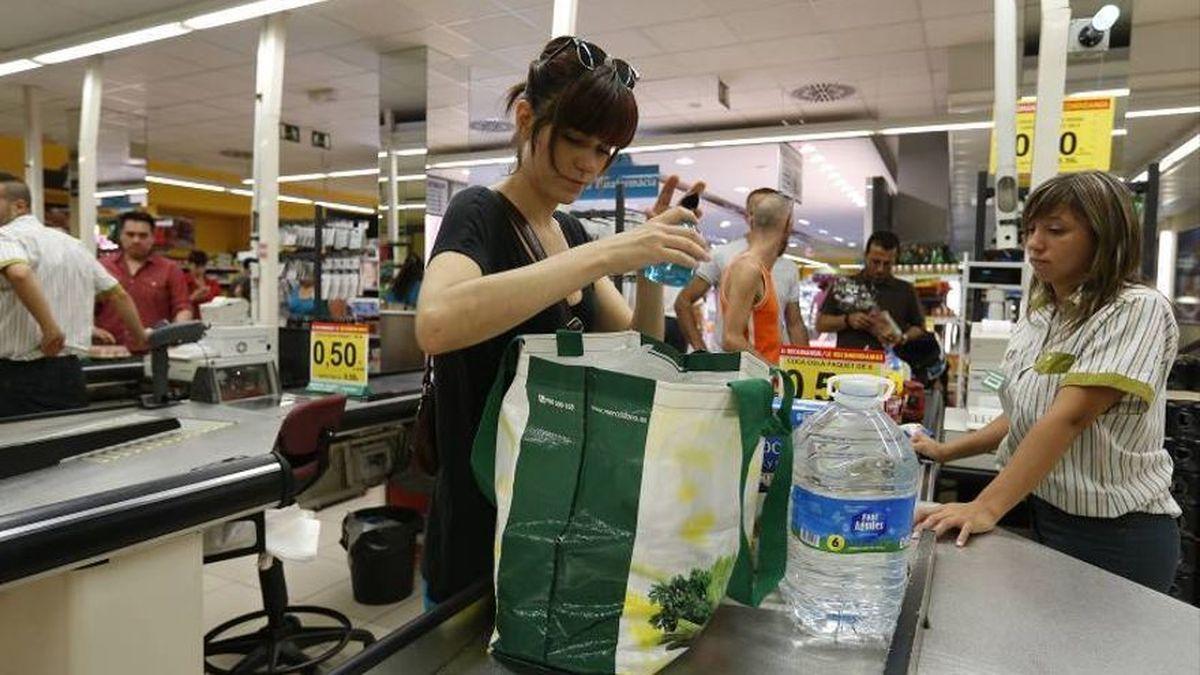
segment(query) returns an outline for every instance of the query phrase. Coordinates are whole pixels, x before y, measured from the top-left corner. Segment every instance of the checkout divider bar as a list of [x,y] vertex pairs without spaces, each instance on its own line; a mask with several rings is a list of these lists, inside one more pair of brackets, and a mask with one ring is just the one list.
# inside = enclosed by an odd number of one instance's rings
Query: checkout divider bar
[[0,584],[31,576],[76,563],[81,563],[136,544],[254,509],[270,507],[279,504],[284,495],[289,474],[273,453],[237,458],[196,468],[184,474],[14,513],[0,519]]

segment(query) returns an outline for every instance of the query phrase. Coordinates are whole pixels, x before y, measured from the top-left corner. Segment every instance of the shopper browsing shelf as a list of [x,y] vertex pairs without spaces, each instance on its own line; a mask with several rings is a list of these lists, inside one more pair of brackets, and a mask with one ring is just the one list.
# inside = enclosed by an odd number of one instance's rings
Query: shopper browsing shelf
[[[674,308],[680,330],[692,349],[702,350],[706,348],[703,330],[694,313],[686,310],[703,299],[711,287],[718,287],[731,260],[747,250],[750,241],[744,237],[713,249],[711,260],[698,266],[692,280],[681,290],[676,298]],[[788,344],[808,346],[809,337],[799,305],[800,290],[799,277],[796,266],[784,258],[779,257],[771,268],[771,274],[779,307],[779,315],[782,319],[781,334]],[[760,199],[766,195],[779,194],[775,189],[763,187],[753,190],[747,196],[745,207],[747,218],[747,225],[751,225],[755,208]],[[718,344],[722,335],[722,315],[718,312],[716,332]],[[786,251],[788,241],[781,243],[780,257]]]
[[771,270],[786,246],[792,227],[792,200],[779,194],[765,194],[759,201],[755,209],[748,238],[748,249],[731,260],[724,273],[720,287],[720,300],[724,321],[722,335],[722,348],[728,351],[751,351],[770,363],[778,363],[782,342],[780,327],[779,305]]
[[661,338],[664,330],[661,286],[639,277],[635,309],[631,309],[608,277],[666,261],[691,267],[708,257],[701,235],[678,224],[696,220],[692,211],[667,205],[678,179],[668,180],[652,218],[645,226],[592,242],[577,219],[555,208],[570,203],[611,164],[618,151],[630,143],[637,127],[636,71],[624,61],[608,58],[599,47],[571,36],[550,41],[528,68],[527,79],[509,90],[508,107],[515,117],[516,170],[495,186],[462,189],[450,202],[436,238],[419,297],[415,334],[422,349],[433,357],[437,445],[440,464],[426,537],[423,569],[429,600],[440,601],[491,573],[495,511],[475,485],[469,464],[470,450],[489,390],[508,342],[521,333],[550,333],[567,325],[589,331],[637,330]]
[[999,393],[1005,413],[983,429],[944,444],[922,438],[913,443],[919,452],[942,462],[996,450],[1003,469],[972,503],[939,505],[918,513],[917,529],[931,528],[938,534],[957,529],[960,546],[972,535],[989,531],[1015,504],[1030,496],[1035,537],[1045,545],[1165,593],[1171,584],[1179,554],[1178,506],[1171,497],[1172,461],[1164,447],[1165,383],[1177,350],[1178,331],[1170,302],[1158,292],[1139,283],[1141,233],[1129,190],[1114,176],[1100,171],[1061,175],[1042,184],[1030,194],[1021,217],[1027,228],[1025,249],[1034,271],[1028,312],[1015,327],[1002,366],[1005,381]]
[[[192,320],[192,307],[185,275],[175,263],[153,252],[154,217],[145,212],[127,212],[119,215],[121,253],[101,260],[105,268],[121,285],[133,300],[143,326],[152,327],[164,322],[179,322]],[[95,340],[102,344],[121,344],[135,351],[139,347],[133,335],[126,330],[114,308],[106,305],[97,308]]]
[[119,285],[79,241],[62,231],[45,226],[30,213],[31,195],[28,186],[10,175],[0,176],[0,378],[0,417],[84,407],[87,403],[85,385],[79,356],[86,355],[91,342],[93,297],[112,309],[139,345],[146,339],[132,302]]
[[901,345],[924,335],[924,314],[913,285],[894,276],[893,271],[901,241],[892,232],[874,232],[866,242],[863,271],[854,277],[839,279],[830,287],[821,306],[817,324],[817,332],[836,333],[838,347],[879,349]]

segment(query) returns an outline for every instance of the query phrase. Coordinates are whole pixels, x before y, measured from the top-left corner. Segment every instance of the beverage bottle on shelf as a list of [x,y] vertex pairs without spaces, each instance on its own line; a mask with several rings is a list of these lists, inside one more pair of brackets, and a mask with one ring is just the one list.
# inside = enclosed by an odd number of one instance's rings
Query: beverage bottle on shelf
[[789,515],[787,575],[780,587],[793,619],[804,632],[836,642],[888,641],[894,629],[906,586],[909,541],[917,493],[919,465],[909,440],[882,408],[894,388],[892,382],[874,375],[852,375],[832,377],[826,385],[834,401],[794,432],[795,457]]

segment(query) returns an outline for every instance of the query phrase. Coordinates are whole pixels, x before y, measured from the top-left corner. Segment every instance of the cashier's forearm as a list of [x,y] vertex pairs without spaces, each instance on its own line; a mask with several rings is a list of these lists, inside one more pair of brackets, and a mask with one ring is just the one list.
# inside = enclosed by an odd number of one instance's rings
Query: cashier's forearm
[[1082,428],[1064,415],[1055,415],[1053,410],[1047,415],[1042,417],[1024,437],[1008,464],[976,499],[999,519],[1037,487],[1067,451]]
[[995,451],[1009,431],[1009,422],[1006,415],[1000,415],[984,427],[974,432],[963,435],[945,444],[945,454],[942,461],[946,462]]

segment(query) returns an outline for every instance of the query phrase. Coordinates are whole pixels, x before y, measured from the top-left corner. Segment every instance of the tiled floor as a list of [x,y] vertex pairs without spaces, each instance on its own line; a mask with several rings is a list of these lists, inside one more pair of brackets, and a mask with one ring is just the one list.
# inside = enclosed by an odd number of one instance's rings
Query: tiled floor
[[[419,616],[423,608],[420,579],[416,580],[414,593],[402,602],[388,605],[366,605],[358,603],[353,598],[347,557],[339,542],[342,519],[348,512],[384,504],[383,487],[370,490],[360,498],[334,505],[317,512],[321,525],[317,559],[307,563],[285,562],[284,567],[290,604],[318,605],[345,613],[357,627],[371,631],[377,640]],[[246,556],[204,566],[204,622],[206,631],[236,616],[262,609],[255,556]],[[339,663],[359,650],[358,645],[351,645],[330,664]]]

